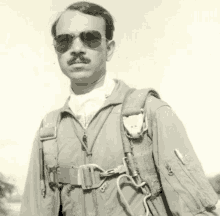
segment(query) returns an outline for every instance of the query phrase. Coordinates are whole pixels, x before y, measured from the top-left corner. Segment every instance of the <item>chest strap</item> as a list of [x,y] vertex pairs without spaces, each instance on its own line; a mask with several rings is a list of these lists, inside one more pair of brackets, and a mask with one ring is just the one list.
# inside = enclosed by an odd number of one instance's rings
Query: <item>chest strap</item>
[[[106,171],[96,164],[85,164],[87,165],[82,165],[78,167],[72,166],[63,166],[59,165],[58,167],[53,167],[51,168],[47,167],[49,174],[53,173],[52,174],[52,176],[56,176],[58,184],[69,184],[75,187],[80,187],[84,190],[89,190],[99,188],[105,181],[108,177],[116,176],[122,174],[127,173],[127,167],[124,165],[120,165],[117,167],[112,169],[106,170]],[[50,178],[52,184],[49,185],[57,185],[53,183],[55,182],[55,181],[54,177]]]

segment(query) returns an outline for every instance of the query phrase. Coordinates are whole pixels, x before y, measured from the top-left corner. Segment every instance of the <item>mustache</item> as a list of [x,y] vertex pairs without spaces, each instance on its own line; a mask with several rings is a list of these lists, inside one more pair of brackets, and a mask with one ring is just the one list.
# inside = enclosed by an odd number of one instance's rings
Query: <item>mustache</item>
[[80,60],[81,63],[88,64],[92,61],[91,60],[87,58],[82,55],[75,55],[74,57],[67,61],[67,63],[70,67],[72,64],[75,64],[79,62]]

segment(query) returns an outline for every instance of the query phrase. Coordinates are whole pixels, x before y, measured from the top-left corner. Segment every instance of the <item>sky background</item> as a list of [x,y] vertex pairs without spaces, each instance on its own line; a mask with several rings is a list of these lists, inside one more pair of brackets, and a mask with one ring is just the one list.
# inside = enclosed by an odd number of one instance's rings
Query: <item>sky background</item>
[[[219,82],[220,74],[220,0],[153,0],[120,1],[112,0],[94,0],[93,2],[100,4],[109,10],[115,19],[115,39],[117,47],[112,60],[108,63],[107,68],[110,77],[124,80],[128,84],[133,87],[140,88],[153,87],[159,92],[163,100],[169,103],[186,127],[188,134],[207,175],[212,176],[220,172],[220,126],[220,104],[219,99],[220,87]],[[0,96],[1,100],[0,117],[0,171],[6,175],[14,177],[19,193],[23,192],[34,135],[44,115],[49,111],[62,106],[69,94],[69,81],[62,73],[59,68],[56,56],[53,49],[50,33],[51,24],[60,12],[73,2],[69,0],[62,1],[58,0],[22,0],[18,1],[8,0],[0,0],[0,12],[1,16],[0,53],[1,70],[0,77]]]

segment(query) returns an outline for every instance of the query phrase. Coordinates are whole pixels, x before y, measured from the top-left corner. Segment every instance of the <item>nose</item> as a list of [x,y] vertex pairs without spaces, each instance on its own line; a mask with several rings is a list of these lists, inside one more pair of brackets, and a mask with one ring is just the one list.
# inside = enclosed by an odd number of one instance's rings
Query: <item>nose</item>
[[73,41],[70,49],[71,53],[85,53],[85,47],[83,43],[80,39],[80,37],[78,37],[73,40]]

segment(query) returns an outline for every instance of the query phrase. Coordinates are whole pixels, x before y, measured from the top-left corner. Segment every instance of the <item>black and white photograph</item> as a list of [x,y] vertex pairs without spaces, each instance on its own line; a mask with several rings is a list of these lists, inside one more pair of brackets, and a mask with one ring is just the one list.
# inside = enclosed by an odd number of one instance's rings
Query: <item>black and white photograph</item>
[[1,27],[0,42],[0,96],[1,100],[0,123],[0,216],[173,216],[220,216],[220,108],[220,0],[214,0],[139,0],[135,1],[97,0],[85,1],[35,0],[0,0]]

